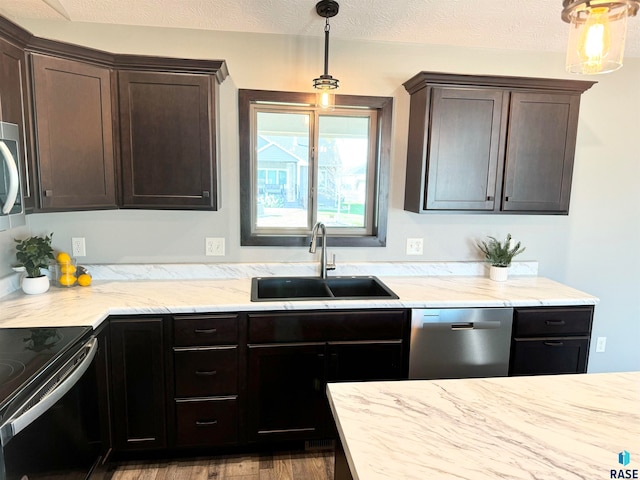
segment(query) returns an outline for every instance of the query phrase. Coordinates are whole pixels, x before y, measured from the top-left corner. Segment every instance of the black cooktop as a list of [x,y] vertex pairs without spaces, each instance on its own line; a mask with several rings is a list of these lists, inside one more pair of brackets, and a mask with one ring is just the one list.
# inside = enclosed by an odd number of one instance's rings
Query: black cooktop
[[51,367],[77,344],[91,331],[91,327],[59,327],[57,328],[0,328],[0,411],[1,413],[13,397],[36,382],[38,377]]

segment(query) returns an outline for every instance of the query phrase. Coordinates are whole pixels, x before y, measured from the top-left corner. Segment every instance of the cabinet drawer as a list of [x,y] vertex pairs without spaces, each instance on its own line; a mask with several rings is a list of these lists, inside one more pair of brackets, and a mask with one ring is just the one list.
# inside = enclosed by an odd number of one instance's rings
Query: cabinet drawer
[[552,308],[548,309],[542,308],[515,309],[514,318],[513,333],[513,337],[541,336],[562,335],[589,335],[591,330],[593,309],[590,307],[578,308]]
[[510,367],[510,375],[572,374],[586,373],[589,343],[589,337],[550,337],[552,338],[518,339],[513,340]]
[[235,397],[192,400],[176,400],[176,446],[206,446],[236,444],[238,437],[238,403]]
[[238,315],[217,315],[195,316],[192,315],[188,316],[173,316],[174,346],[187,346],[212,345],[230,343],[237,343],[238,333]]
[[237,393],[238,385],[238,355],[236,346],[230,347],[212,347],[205,349],[178,349],[174,350],[175,386],[176,397],[188,397],[222,395],[233,395]]
[[405,322],[408,317],[405,311],[401,310],[385,311],[342,311],[320,312],[289,312],[248,315],[248,335],[249,343],[261,343],[307,341],[337,341],[402,339],[405,331]]

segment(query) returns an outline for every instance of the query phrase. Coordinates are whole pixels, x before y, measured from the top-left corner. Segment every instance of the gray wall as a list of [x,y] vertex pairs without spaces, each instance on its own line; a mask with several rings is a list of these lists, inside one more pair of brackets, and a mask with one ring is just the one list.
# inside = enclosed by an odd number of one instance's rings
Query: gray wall
[[[640,187],[640,157],[636,143],[640,121],[640,59],[628,59],[623,69],[612,74],[590,78],[600,82],[582,96],[570,216],[491,215],[419,215],[403,211],[403,200],[409,97],[401,84],[422,69],[455,73],[572,78],[563,71],[564,54],[508,51],[332,40],[330,73],[341,80],[341,93],[394,97],[392,165],[388,244],[386,248],[334,249],[339,261],[449,261],[479,259],[473,240],[489,235],[503,236],[509,232],[528,247],[519,260],[539,260],[539,274],[600,297],[594,325],[594,336],[607,336],[607,353],[591,353],[589,371],[640,370],[640,355],[636,344],[640,336]],[[227,60],[230,76],[221,87],[221,128],[223,208],[220,212],[115,211],[39,214],[28,217],[29,228],[35,235],[55,231],[54,246],[68,251],[72,235],[87,238],[87,263],[128,263],[310,261],[314,258],[303,248],[252,248],[239,246],[239,212],[237,106],[237,88],[310,91],[311,80],[322,72],[322,39],[203,31],[33,21],[23,25],[36,34],[116,52]],[[204,237],[225,236],[227,255],[220,258],[204,256]],[[406,237],[424,237],[424,256],[408,257],[404,254]],[[12,261],[12,254],[7,254],[7,233],[0,233],[0,264]]]

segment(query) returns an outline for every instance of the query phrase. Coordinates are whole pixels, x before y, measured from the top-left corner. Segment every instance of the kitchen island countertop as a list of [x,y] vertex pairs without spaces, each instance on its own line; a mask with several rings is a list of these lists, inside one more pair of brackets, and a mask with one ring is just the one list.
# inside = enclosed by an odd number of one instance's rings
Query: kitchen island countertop
[[[377,480],[470,479],[475,480],[516,479],[572,479],[637,478],[640,460],[640,372],[425,381],[373,382],[328,384],[327,391],[345,455],[353,479]],[[619,463],[619,452],[629,451],[631,462],[625,466]],[[618,476],[629,470],[633,473],[637,476]]]
[[108,315],[170,314],[281,310],[384,308],[439,308],[594,305],[599,301],[596,297],[543,277],[531,276],[512,277],[506,282],[494,282],[485,277],[461,276],[378,276],[400,298],[393,300],[339,300],[250,302],[251,278],[197,280],[97,281],[88,287],[63,288],[54,286],[45,294],[27,296],[19,290],[0,299],[0,328],[20,327],[99,326]]

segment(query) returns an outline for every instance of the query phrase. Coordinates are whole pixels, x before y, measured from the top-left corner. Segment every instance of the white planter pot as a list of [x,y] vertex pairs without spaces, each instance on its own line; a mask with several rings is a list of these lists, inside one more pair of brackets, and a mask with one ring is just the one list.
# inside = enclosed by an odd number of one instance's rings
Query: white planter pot
[[21,280],[21,286],[24,293],[29,294],[39,294],[44,293],[49,290],[50,284],[49,278],[45,275],[41,275],[43,276],[33,278],[27,277],[23,277]]
[[489,272],[489,276],[491,280],[495,281],[502,282],[506,281],[508,277],[509,267],[490,266]]

